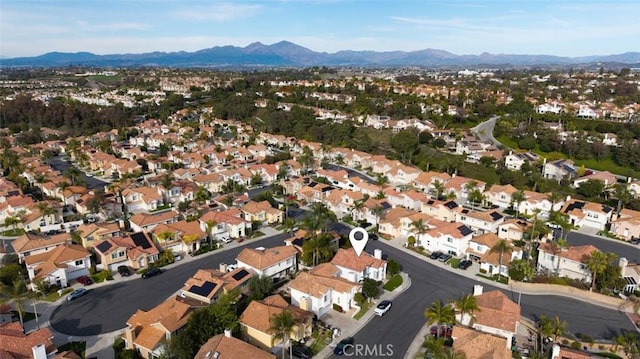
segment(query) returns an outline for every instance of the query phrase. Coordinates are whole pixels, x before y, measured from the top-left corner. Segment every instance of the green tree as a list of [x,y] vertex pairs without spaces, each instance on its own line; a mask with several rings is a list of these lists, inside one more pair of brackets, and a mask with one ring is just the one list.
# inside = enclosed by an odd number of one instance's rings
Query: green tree
[[248,284],[249,296],[248,295],[249,300],[261,300],[267,297],[272,292],[273,288],[273,278],[266,276],[254,276],[249,280]]
[[209,244],[211,248],[213,245],[213,229],[216,228],[217,228],[218,222],[212,219],[210,219],[205,222],[205,224],[207,229],[207,233],[209,240]]
[[509,275],[511,279],[518,281],[530,280],[534,277],[536,272],[535,268],[531,266],[531,265],[528,261],[516,259],[512,261],[509,269]]
[[490,250],[491,253],[499,253],[499,269],[498,271],[500,276],[502,276],[503,270],[503,256],[506,251],[510,251],[510,243],[503,239],[500,239]]
[[391,277],[399,273],[401,269],[400,265],[397,261],[393,259],[389,259],[387,262],[387,276]]
[[518,190],[511,195],[511,200],[512,208],[515,210],[516,216],[517,219],[519,216],[519,210],[520,205],[526,198],[523,190]]
[[295,229],[297,226],[297,222],[292,218],[286,218],[283,223],[283,229],[291,236],[293,236],[293,233]]
[[408,164],[411,163],[412,156],[415,152],[419,144],[419,140],[417,135],[415,131],[409,130],[402,130],[396,134],[391,137],[390,143],[392,147],[396,150],[403,162]]
[[540,319],[538,324],[540,333],[546,337],[552,337],[556,342],[559,338],[567,333],[567,322],[563,321],[557,316],[552,319],[547,318],[545,315],[541,315]]
[[10,227],[14,230],[15,230],[17,225],[21,223],[22,223],[21,219],[16,216],[9,216],[4,219],[4,226],[8,228],[9,227]]
[[16,263],[11,263],[0,267],[0,282],[6,286],[12,286],[15,281],[21,278],[23,273],[22,266]]
[[591,282],[591,286],[590,290],[593,291],[596,287],[597,276],[605,272],[607,268],[617,257],[615,253],[608,252],[608,253],[598,251],[594,251],[583,259],[583,262],[592,274]]
[[83,173],[80,170],[74,166],[70,166],[64,171],[63,175],[70,180],[72,185],[77,185]]
[[[424,316],[427,320],[427,324],[430,325],[434,324],[437,325],[445,324],[447,325],[455,323],[455,312],[453,307],[449,305],[445,304],[441,301],[434,301],[430,307],[426,308],[424,312]],[[437,330],[437,338],[440,334],[440,330]]]
[[290,310],[285,309],[281,312],[272,316],[269,320],[270,322],[270,327],[268,330],[273,336],[273,341],[272,345],[275,345],[275,340],[280,340],[284,342],[282,353],[282,358],[284,359],[285,357],[286,348],[289,346],[291,332],[300,322],[294,315]]
[[258,173],[256,173],[251,176],[250,183],[253,186],[258,186],[262,184],[263,182],[262,176]]
[[577,190],[577,193],[588,198],[596,198],[602,195],[605,188],[603,181],[589,179],[585,182],[581,183]]
[[422,236],[426,233],[428,232],[429,228],[422,218],[418,218],[420,219],[413,220],[410,224],[411,229],[412,228],[414,233],[416,233],[416,237],[418,240],[419,245],[422,245]]
[[302,254],[301,258],[304,263],[314,266],[329,261],[333,257],[334,253],[330,245],[330,236],[326,234],[320,234],[318,235],[312,235],[307,239],[304,240],[302,248]]
[[[468,294],[462,296],[454,302],[455,308],[460,312],[461,316],[461,322],[465,324],[465,316],[470,315],[472,316],[475,312],[480,310],[477,304],[477,298],[472,294]],[[472,323],[469,321],[469,325]]]
[[22,327],[24,327],[24,314],[25,312],[24,301],[32,297],[32,293],[28,289],[26,283],[21,277],[12,281],[11,285],[0,284],[0,302],[5,303],[9,302],[13,302],[15,309],[18,313],[20,321]]
[[362,292],[365,297],[370,298],[376,298],[378,295],[379,291],[379,287],[378,282],[372,279],[368,278],[364,278],[363,282],[362,283]]
[[196,202],[201,204],[204,203],[210,199],[212,195],[206,188],[202,186],[198,186],[198,187],[194,196],[194,199]]

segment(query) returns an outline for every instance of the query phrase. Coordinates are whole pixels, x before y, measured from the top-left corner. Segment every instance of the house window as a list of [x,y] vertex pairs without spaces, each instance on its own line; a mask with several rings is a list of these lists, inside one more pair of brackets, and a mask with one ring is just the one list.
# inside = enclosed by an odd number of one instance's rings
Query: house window
[[292,265],[292,259],[290,258],[288,259],[287,259],[286,263],[288,266]]
[[461,216],[461,220],[463,221],[467,220],[466,216]]
[[447,241],[448,243],[452,243],[453,242],[453,238],[449,237],[447,237]]
[[76,262],[75,260],[75,265],[78,266],[80,266],[84,264],[84,261],[82,260],[77,260]]

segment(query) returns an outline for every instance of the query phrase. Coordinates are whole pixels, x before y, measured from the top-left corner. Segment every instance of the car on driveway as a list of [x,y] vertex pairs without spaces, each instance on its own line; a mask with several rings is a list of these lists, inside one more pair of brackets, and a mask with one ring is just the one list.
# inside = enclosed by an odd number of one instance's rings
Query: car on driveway
[[130,276],[131,272],[128,266],[124,265],[122,265],[117,267],[117,270],[120,275],[124,277],[129,276]]
[[444,253],[437,251],[432,253],[431,252],[430,258],[433,259],[439,259],[443,254],[444,256]]
[[80,297],[88,293],[88,290],[84,288],[79,288],[70,293],[66,298],[67,301],[71,301]]
[[387,300],[383,300],[378,304],[374,310],[374,314],[378,316],[382,316],[391,309],[392,303],[391,301]]
[[438,260],[445,263],[451,259],[452,257],[452,255],[443,253],[441,256],[439,256]]
[[294,345],[292,348],[292,353],[293,357],[301,359],[308,359],[312,358],[312,354],[309,348],[305,346],[299,345]]
[[181,261],[182,259],[182,258],[181,254],[177,253],[178,252],[173,252],[172,254],[174,258],[174,261]]
[[147,279],[158,275],[162,273],[162,269],[155,267],[150,269],[149,270],[142,274],[142,278],[145,279]]
[[471,266],[473,261],[465,259],[460,262],[458,266],[459,269],[465,270]]
[[345,352],[345,348],[349,346],[353,346],[355,340],[352,336],[347,338],[343,339],[338,343],[334,349],[334,354],[337,355],[343,355]]
[[93,283],[92,279],[88,276],[81,276],[77,278],[76,279],[77,282],[82,284],[86,286],[91,284]]
[[637,245],[640,244],[640,238],[632,238],[629,242],[629,243]]

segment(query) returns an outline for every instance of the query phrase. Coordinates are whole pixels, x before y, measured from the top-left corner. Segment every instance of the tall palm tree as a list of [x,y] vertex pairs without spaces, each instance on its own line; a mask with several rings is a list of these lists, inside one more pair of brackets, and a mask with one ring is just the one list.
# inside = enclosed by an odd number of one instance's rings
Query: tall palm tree
[[379,223],[382,218],[384,218],[385,211],[383,206],[378,204],[371,208],[370,210],[375,217],[376,219],[376,227],[379,228]]
[[386,186],[389,182],[389,181],[388,177],[382,174],[378,173],[375,180],[376,184],[380,189],[381,192]]
[[551,203],[551,212],[553,212],[556,204],[563,199],[564,199],[564,195],[562,193],[555,191],[553,192],[551,192],[548,196],[548,198]]
[[42,201],[43,202],[38,202],[37,206],[46,222],[46,218],[47,219],[52,215],[56,214],[57,212],[50,204],[50,203]]
[[286,218],[283,223],[283,227],[287,233],[291,236],[293,235],[293,232],[297,224],[297,222],[292,218]]
[[[424,316],[427,320],[428,325],[434,324],[439,326],[441,324],[453,324],[455,321],[455,312],[453,308],[449,305],[445,304],[441,301],[434,301],[431,306],[427,308],[424,312]],[[439,327],[436,332],[438,338],[440,333]]]
[[69,179],[70,180],[72,185],[76,185],[81,177],[82,173],[79,169],[74,166],[70,166],[64,171],[63,175]]
[[504,239],[500,239],[490,250],[491,253],[499,253],[499,266],[498,275],[502,277],[502,271],[503,255],[506,251],[510,250],[510,246],[509,242]]
[[169,240],[175,238],[175,234],[172,232],[168,230],[164,231],[163,231],[157,234],[156,237],[162,244],[160,245],[164,248]]
[[198,203],[202,204],[209,200],[211,197],[211,193],[203,186],[198,186],[198,187],[194,196],[194,200]]
[[23,319],[25,311],[24,305],[24,301],[32,296],[32,292],[29,291],[25,282],[23,279],[15,279],[11,285],[5,285],[0,282],[0,299],[4,302],[13,302],[18,313],[21,325],[24,329],[24,321]]
[[205,222],[206,225],[209,242],[210,247],[214,246],[213,245],[213,228],[215,228],[216,227],[218,223],[215,220],[211,219]]
[[558,274],[559,276],[560,269],[559,271],[560,266],[561,258],[559,255],[562,251],[562,250],[568,246],[568,244],[566,240],[562,238],[561,238],[556,241],[552,241],[551,244],[551,248],[553,255],[557,257],[557,262],[555,271],[557,276]]
[[616,253],[595,251],[583,259],[583,262],[592,274],[590,291],[594,291],[596,284],[597,276],[605,272],[611,262],[617,258]]
[[428,225],[426,224],[422,218],[420,218],[411,222],[410,226],[413,228],[416,234],[417,239],[420,246],[422,245],[422,241],[421,239],[422,235],[426,233],[429,229]]
[[523,190],[518,190],[511,195],[511,198],[512,206],[516,213],[516,218],[518,218],[520,209],[519,206],[526,198]]
[[9,216],[4,219],[4,226],[6,227],[10,227],[15,231],[17,225],[21,223],[22,222],[21,219],[16,216]]
[[319,263],[328,261],[334,255],[333,250],[330,246],[329,238],[327,234],[322,234],[320,235],[312,236],[304,241],[303,246],[303,257],[306,263],[310,262],[314,266],[318,265]]
[[445,191],[445,187],[443,182],[438,180],[437,180],[433,183],[432,194],[434,191],[436,195],[436,199],[440,200],[441,199],[443,198],[443,195]]
[[[462,296],[454,302],[456,308],[461,314],[461,322],[465,324],[465,317],[467,314],[473,316],[474,312],[479,310],[477,303],[477,298],[472,294],[468,294]],[[471,319],[468,324],[471,325]]]
[[563,321],[557,316],[552,319],[547,318],[546,316],[542,315],[539,322],[539,328],[541,335],[553,337],[554,341],[557,341],[559,337],[563,336],[567,331],[567,325],[566,321]]
[[273,340],[272,345],[274,345],[276,340],[282,340],[283,342],[282,358],[284,359],[285,355],[285,351],[289,344],[291,333],[292,331],[300,322],[293,314],[290,310],[285,309],[279,313],[274,315],[269,319],[270,323],[270,326],[268,330],[273,336]]

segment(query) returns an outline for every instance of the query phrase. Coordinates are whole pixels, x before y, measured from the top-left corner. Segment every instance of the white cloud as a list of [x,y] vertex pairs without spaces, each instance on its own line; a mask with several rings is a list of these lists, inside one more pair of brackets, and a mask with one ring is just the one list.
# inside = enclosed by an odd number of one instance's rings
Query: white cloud
[[183,19],[198,21],[205,21],[209,20],[219,22],[223,22],[251,17],[259,13],[263,9],[262,5],[256,4],[246,4],[220,3],[205,7],[192,7],[187,10],[180,10],[175,13],[176,16]]

